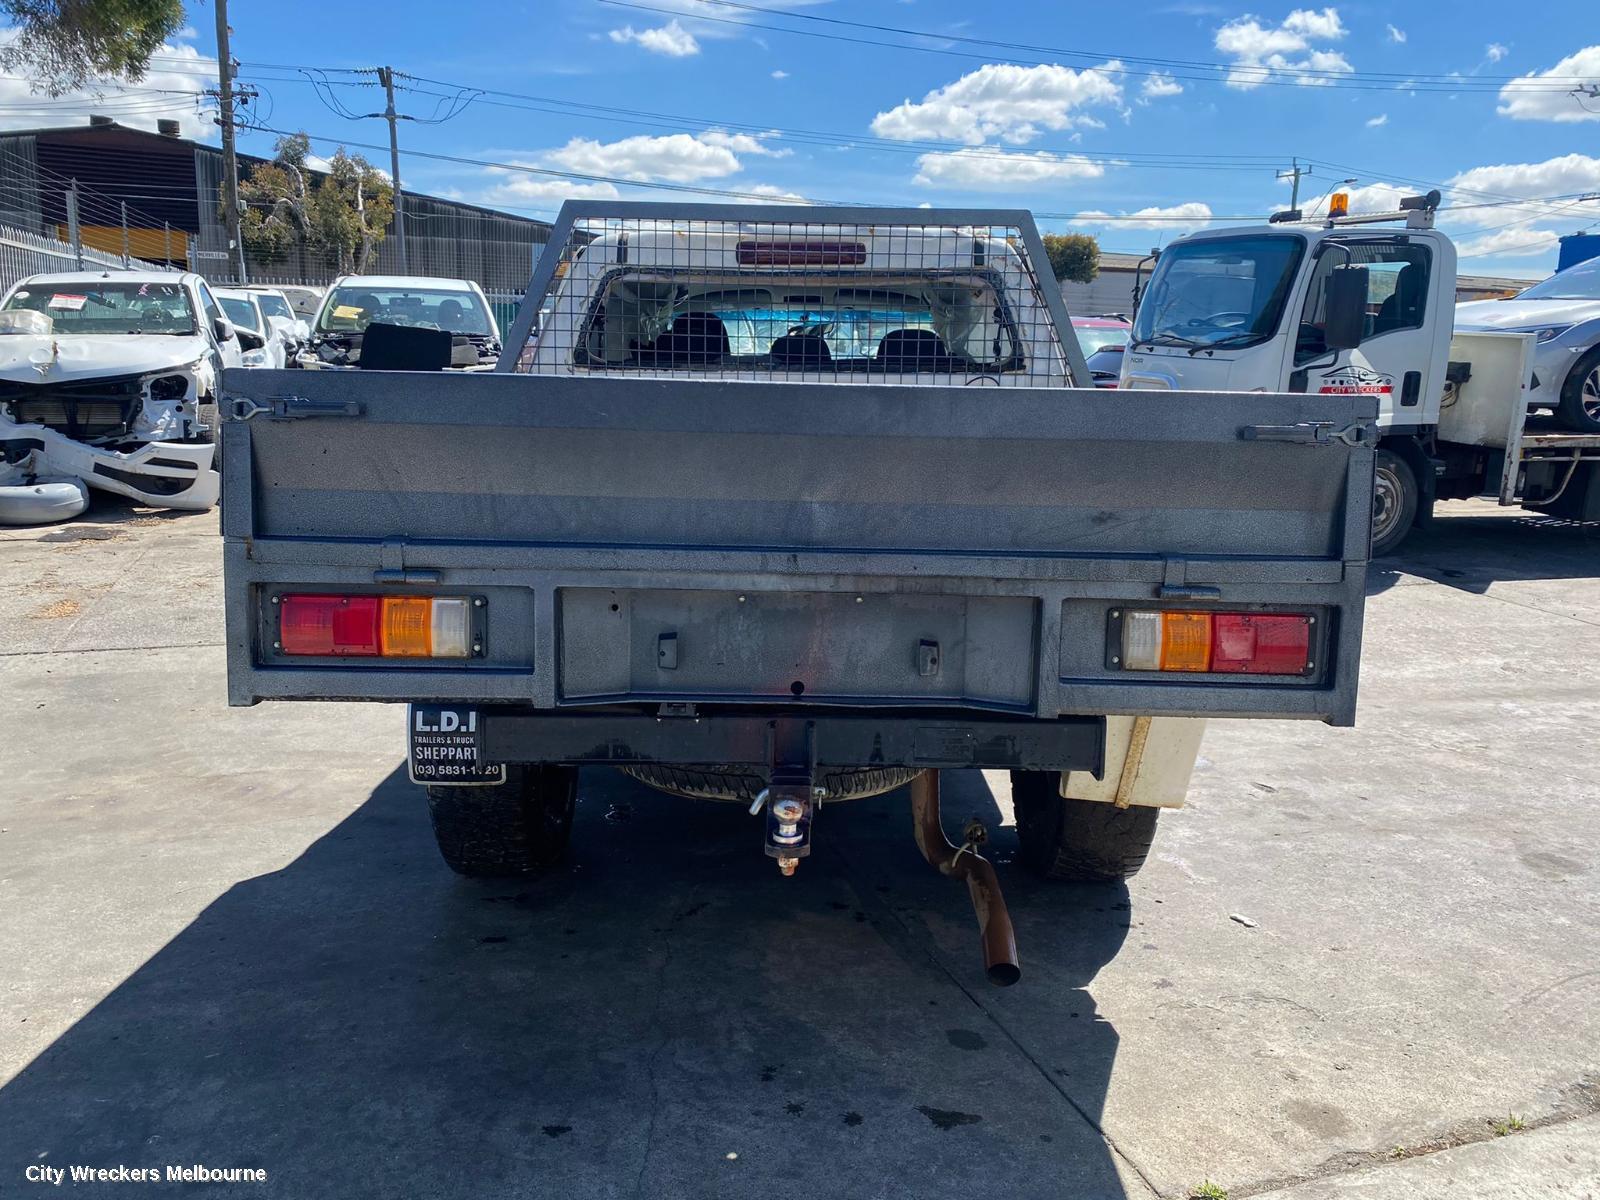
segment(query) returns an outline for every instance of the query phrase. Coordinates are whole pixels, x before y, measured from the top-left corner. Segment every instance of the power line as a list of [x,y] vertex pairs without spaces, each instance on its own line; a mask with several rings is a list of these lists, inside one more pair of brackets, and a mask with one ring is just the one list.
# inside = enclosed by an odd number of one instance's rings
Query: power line
[[[1422,76],[1399,79],[1355,72],[1332,72],[1310,68],[1281,67],[1247,63],[1203,63],[1204,73],[1182,73],[1190,68],[1131,70],[1121,64],[1122,55],[1115,64],[1108,62],[1083,69],[1141,78],[1159,77],[1210,83],[1244,79],[1252,86],[1333,86],[1347,90],[1444,92],[1497,91],[1500,85],[1489,77]],[[1029,50],[1035,57],[1021,58],[880,40],[696,13],[693,20],[881,48],[913,51],[986,62],[1031,67],[1056,64],[1040,56],[1072,56],[1084,53],[1044,47]],[[747,5],[731,5],[728,0],[706,1],[777,16],[856,26],[898,33],[897,27],[871,25]],[[684,16],[683,10],[625,0],[598,0],[613,7],[676,17]],[[974,42],[1004,47],[1007,43],[991,43],[928,31],[903,31],[909,35],[942,42]],[[1558,86],[1529,85],[1527,91],[1566,90],[1571,82]],[[1139,56],[1126,56],[1126,61],[1142,61]]]
[[[1114,52],[1075,50],[1055,46],[1018,43],[927,31],[768,7],[737,0],[701,0],[720,8],[758,13],[771,16],[949,42],[1092,60],[1115,60],[1120,63],[1133,62],[1169,69],[1189,69],[1230,73],[1253,65],[1199,60],[1168,59]],[[1437,82],[1453,87],[1462,82],[1499,84],[1523,80],[1524,76],[1475,75],[1466,80],[1455,74],[1345,71],[1329,68],[1295,67],[1281,68],[1262,64],[1260,70],[1320,80],[1372,79],[1393,81],[1405,85],[1421,82]],[[1574,80],[1584,80],[1589,76],[1540,76],[1552,91],[1565,89]],[[644,7],[619,0],[600,0],[621,7]]]

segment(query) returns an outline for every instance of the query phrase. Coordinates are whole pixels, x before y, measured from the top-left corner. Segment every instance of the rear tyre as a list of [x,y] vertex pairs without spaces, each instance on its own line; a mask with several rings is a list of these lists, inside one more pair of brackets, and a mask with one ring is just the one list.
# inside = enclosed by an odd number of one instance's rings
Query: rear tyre
[[1600,433],[1600,349],[1595,349],[1580,359],[1564,383],[1557,415],[1563,425],[1578,432],[1589,433]]
[[1397,549],[1409,534],[1415,521],[1419,503],[1419,489],[1415,472],[1405,458],[1385,449],[1379,449],[1376,454],[1372,523],[1372,557],[1387,555]]
[[553,866],[564,854],[570,841],[577,790],[576,768],[546,765],[508,765],[506,782],[489,787],[429,786],[427,792],[433,831],[441,855],[452,870],[469,877],[501,877],[536,874]]
[[1048,879],[1108,883],[1129,879],[1145,864],[1155,836],[1160,809],[1135,805],[1120,810],[1115,804],[1063,798],[1059,793],[1059,772],[1011,771],[1012,795],[1021,859],[1030,870]]

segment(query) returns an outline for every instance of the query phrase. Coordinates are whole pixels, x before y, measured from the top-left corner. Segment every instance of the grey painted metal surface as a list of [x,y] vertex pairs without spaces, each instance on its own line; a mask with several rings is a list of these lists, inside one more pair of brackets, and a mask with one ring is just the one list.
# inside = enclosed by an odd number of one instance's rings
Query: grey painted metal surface
[[[245,705],[264,698],[361,698],[556,705],[623,701],[988,707],[1037,715],[1131,713],[1268,715],[1353,720],[1371,496],[1370,447],[1241,439],[1247,426],[1371,421],[1374,401],[1354,396],[1123,393],[1054,389],[998,390],[428,374],[246,371],[224,379],[234,410],[223,427],[230,702]],[[1289,606],[1325,620],[1332,651],[1307,678],[1159,676],[1110,671],[1094,610],[1199,592],[1191,607]],[[271,589],[489,596],[486,657],[420,669],[373,660],[292,664],[272,656],[260,620]],[[678,667],[650,670],[654,638],[683,634]],[[939,643],[950,673],[930,680],[919,657],[924,640]],[[612,644],[595,623],[613,603],[630,615]],[[736,666],[698,656],[721,637]],[[617,594],[593,614],[595,591]]]

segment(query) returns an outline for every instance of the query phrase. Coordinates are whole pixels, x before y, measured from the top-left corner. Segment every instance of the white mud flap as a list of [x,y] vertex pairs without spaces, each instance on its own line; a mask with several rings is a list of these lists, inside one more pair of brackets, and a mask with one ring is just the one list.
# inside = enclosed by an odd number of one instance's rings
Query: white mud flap
[[1098,781],[1087,771],[1062,772],[1060,792],[1065,798],[1117,804],[1123,806],[1182,807],[1206,725],[1205,719],[1107,716],[1104,777]]

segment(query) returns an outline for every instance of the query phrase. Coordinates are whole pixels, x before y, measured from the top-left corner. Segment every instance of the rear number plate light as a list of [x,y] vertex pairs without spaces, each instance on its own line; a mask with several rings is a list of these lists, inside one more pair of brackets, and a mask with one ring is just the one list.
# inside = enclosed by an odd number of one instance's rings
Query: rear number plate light
[[1124,670],[1174,672],[1288,675],[1304,675],[1313,668],[1312,647],[1313,616],[1305,614],[1151,610],[1123,612],[1119,641],[1110,651],[1113,664]]

